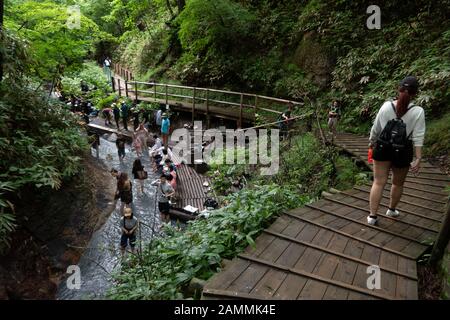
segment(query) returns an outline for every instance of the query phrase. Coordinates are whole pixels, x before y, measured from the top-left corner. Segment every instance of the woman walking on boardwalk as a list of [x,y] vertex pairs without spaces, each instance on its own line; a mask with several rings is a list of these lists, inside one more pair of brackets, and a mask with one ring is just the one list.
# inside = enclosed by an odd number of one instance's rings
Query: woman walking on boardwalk
[[[424,110],[420,106],[414,105],[411,101],[416,95],[418,91],[418,81],[414,76],[409,76],[401,81],[399,89],[399,94],[397,99],[393,101],[386,101],[382,106],[377,115],[370,134],[370,148],[373,148],[373,164],[374,179],[370,194],[370,214],[367,218],[368,224],[373,225],[377,224],[377,216],[378,210],[385,186],[387,182],[390,171],[392,170],[392,184],[390,192],[390,200],[388,209],[386,215],[390,217],[397,217],[401,214],[396,208],[399,202],[403,192],[403,185],[409,170],[415,174],[419,173],[422,154],[422,149],[425,132],[425,119]],[[415,157],[413,162],[414,153]]]

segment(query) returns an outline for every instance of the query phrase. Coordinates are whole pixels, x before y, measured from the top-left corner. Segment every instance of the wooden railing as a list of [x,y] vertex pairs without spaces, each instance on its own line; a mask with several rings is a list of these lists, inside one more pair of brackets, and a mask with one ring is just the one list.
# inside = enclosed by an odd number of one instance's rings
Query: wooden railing
[[133,74],[126,69],[114,64],[113,69],[117,77],[112,79],[114,91],[118,92],[120,96],[125,96],[136,101],[143,101],[156,102],[168,104],[180,104],[192,110],[192,120],[194,121],[196,111],[201,111],[207,115],[228,112],[230,116],[239,120],[238,125],[241,126],[244,120],[253,119],[259,114],[265,113],[278,116],[290,103],[296,106],[303,106],[305,103],[295,101],[241,92],[179,85],[137,81],[133,80]]

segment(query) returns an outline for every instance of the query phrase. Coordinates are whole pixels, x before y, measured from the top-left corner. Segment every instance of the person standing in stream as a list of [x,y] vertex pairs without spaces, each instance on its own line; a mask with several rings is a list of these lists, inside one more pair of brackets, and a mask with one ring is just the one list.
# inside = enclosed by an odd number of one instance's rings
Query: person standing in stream
[[133,164],[132,172],[135,180],[138,180],[140,187],[141,194],[144,194],[144,183],[146,178],[147,180],[147,173],[144,169],[144,167],[140,159],[136,159]]
[[170,204],[169,202],[171,197],[175,194],[175,190],[172,187],[167,180],[167,176],[163,174],[159,180],[153,182],[152,185],[157,185],[158,204],[158,208],[160,212],[162,222],[166,222],[166,223],[170,222]]
[[164,147],[167,149],[168,148],[168,144],[170,129],[170,121],[167,114],[165,112],[162,116],[161,129],[162,138]]
[[132,183],[130,179],[129,178],[127,173],[122,172],[119,177],[119,180],[117,184],[116,199],[121,199],[121,204],[120,211],[122,214],[125,207],[125,206],[130,207],[131,207],[133,199],[132,187]]
[[373,165],[374,179],[370,194],[370,214],[367,218],[368,224],[375,225],[378,221],[377,216],[381,198],[391,170],[392,170],[392,182],[389,205],[386,216],[393,218],[399,217],[400,213],[396,208],[402,195],[404,182],[410,169],[413,174],[419,173],[422,154],[422,149],[425,133],[425,116],[423,108],[412,103],[412,99],[418,94],[419,85],[417,79],[410,75],[400,82],[398,97],[395,101],[386,101],[379,110],[371,130],[369,147],[373,149]]
[[135,253],[136,235],[136,231],[139,226],[139,222],[137,218],[134,217],[133,212],[131,208],[126,208],[124,211],[124,215],[120,222],[120,226],[122,231],[121,242],[120,240],[121,254],[123,255],[129,243],[132,253]]
[[120,119],[120,114],[121,112],[119,106],[115,103],[111,106],[113,106],[113,113],[115,122],[118,130],[120,130],[120,125],[119,127]]
[[125,131],[128,131],[128,121],[129,111],[128,106],[124,101],[121,106],[121,111],[123,122],[123,124]]
[[119,160],[122,161],[125,157],[125,148],[126,142],[124,137],[120,134],[119,134],[116,140],[116,144],[118,151]]

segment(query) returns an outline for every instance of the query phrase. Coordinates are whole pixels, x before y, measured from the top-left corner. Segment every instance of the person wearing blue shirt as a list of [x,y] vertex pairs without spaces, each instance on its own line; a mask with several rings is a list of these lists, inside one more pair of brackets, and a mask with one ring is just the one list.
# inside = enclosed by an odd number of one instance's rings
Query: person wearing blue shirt
[[161,128],[161,132],[163,140],[164,147],[167,148],[168,146],[168,141],[170,129],[170,121],[167,114],[165,112],[162,116]]

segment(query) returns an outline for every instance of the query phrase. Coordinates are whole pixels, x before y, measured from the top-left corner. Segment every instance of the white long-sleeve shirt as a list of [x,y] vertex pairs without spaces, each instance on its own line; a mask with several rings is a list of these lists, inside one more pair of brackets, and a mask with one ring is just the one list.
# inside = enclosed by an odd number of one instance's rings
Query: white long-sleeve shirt
[[[419,147],[423,146],[424,139],[426,126],[425,123],[425,114],[423,108],[410,103],[408,107],[408,112],[401,118],[406,125],[407,135],[409,136],[411,133],[411,138],[414,144],[414,146]],[[390,101],[386,101],[382,106],[379,111],[376,117],[370,133],[370,142],[375,143],[378,137],[381,133],[388,121],[396,118],[396,114],[392,105]],[[397,101],[393,101],[395,106]]]

